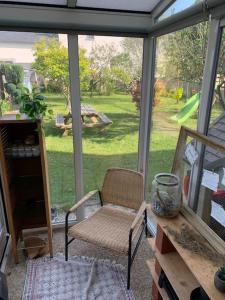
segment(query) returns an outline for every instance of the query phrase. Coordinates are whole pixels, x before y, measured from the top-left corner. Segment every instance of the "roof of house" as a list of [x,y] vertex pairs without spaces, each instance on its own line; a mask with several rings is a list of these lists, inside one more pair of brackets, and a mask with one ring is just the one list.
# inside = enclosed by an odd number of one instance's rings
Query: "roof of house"
[[[214,141],[219,143],[223,145],[225,145],[225,112],[223,112],[211,125],[208,131],[208,137],[209,137]],[[205,156],[204,163],[205,161],[205,166],[210,169],[216,169],[222,166],[224,166],[225,160],[225,156],[223,153],[219,152],[216,150],[209,147],[206,147]]]
[[58,38],[58,36],[57,34],[49,33],[41,33],[23,32],[18,32],[2,31],[0,35],[0,43],[11,43],[15,44],[16,43],[29,44],[33,44],[41,38],[44,37],[51,37]]

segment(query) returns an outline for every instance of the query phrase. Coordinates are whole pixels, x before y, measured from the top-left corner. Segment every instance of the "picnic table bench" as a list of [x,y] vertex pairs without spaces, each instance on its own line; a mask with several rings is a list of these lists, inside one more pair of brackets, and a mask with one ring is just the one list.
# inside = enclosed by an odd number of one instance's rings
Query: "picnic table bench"
[[[82,126],[85,128],[103,128],[108,125],[112,124],[112,120],[108,118],[105,114],[101,112],[97,112],[91,105],[87,104],[81,104],[81,118]],[[62,135],[68,135],[68,133],[72,128],[72,115],[70,111],[68,115],[57,114],[56,117],[55,121],[56,127],[63,129],[64,129],[64,134]]]

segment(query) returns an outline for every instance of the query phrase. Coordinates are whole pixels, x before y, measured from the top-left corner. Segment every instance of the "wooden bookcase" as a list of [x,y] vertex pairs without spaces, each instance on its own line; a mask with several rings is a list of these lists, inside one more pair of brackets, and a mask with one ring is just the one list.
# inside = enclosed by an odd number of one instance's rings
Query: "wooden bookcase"
[[177,218],[171,219],[156,217],[149,208],[148,213],[154,218],[157,224],[157,233],[155,238],[148,239],[149,244],[154,253],[154,258],[148,261],[147,262],[153,279],[152,288],[152,300],[170,300],[165,289],[159,287],[158,281],[162,270],[165,274],[173,288],[178,298],[184,300],[189,300],[192,291],[197,287],[201,286],[209,297],[211,300],[220,300],[225,299],[225,296],[216,289],[214,285],[214,274],[220,266],[205,258],[197,254],[191,253],[193,252],[180,246],[168,232],[168,228],[169,228],[178,232],[185,225],[194,230],[193,226],[180,214]]
[[[10,234],[12,241],[12,250],[15,262],[18,263],[17,247],[19,238],[22,239],[24,229],[30,229],[43,227],[47,227],[49,252],[51,256],[53,255],[52,240],[51,213],[49,191],[48,174],[45,145],[40,119],[36,121],[28,120],[25,118],[17,120],[15,116],[11,115],[0,118],[0,171],[3,188],[4,198]],[[30,137],[34,142],[29,145],[27,141]]]

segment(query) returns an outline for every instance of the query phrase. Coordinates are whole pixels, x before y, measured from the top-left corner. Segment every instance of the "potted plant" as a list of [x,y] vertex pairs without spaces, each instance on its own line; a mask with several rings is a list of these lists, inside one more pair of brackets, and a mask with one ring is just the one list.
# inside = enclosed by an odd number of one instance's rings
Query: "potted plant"
[[215,286],[220,292],[225,293],[225,266],[221,267],[215,274],[214,278],[214,282]]
[[[33,119],[38,119],[42,118],[46,116],[50,117],[53,113],[52,109],[48,109],[48,107],[44,100],[46,98],[34,89],[31,94],[26,88],[26,90],[22,95],[20,101],[20,113],[26,114],[28,118]],[[20,118],[20,115],[18,115],[18,118]]]

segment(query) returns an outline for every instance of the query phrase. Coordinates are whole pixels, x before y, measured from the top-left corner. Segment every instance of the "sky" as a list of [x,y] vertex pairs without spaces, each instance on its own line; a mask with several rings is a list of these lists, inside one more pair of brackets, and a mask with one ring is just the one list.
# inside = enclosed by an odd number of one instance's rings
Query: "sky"
[[[88,54],[89,54],[93,46],[97,44],[99,45],[112,44],[120,51],[121,49],[121,45],[122,37],[101,36],[93,36],[83,35],[79,35],[78,41],[81,48],[85,48],[86,49]],[[67,47],[67,35],[63,34],[65,35],[59,35],[59,38],[62,43]]]
[[171,15],[181,11],[189,7],[197,2],[200,2],[197,0],[176,0],[169,8],[169,9],[165,11],[163,15],[159,18],[161,20],[165,18],[170,16]]

